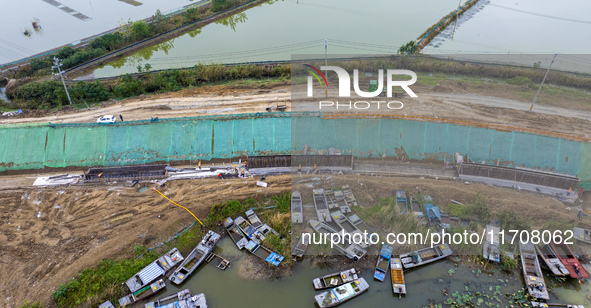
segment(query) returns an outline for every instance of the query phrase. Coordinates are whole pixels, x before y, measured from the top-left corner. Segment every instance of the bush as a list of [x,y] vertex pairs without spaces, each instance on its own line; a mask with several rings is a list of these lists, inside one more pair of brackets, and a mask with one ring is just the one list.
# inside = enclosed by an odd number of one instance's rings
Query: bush
[[517,76],[506,80],[506,83],[513,85],[517,85],[520,86],[524,85],[533,86],[533,82],[530,78],[522,76]]
[[518,214],[513,211],[508,209],[505,209],[499,213],[498,216],[501,226],[501,230],[531,230],[531,223],[526,216]]
[[104,49],[108,51],[116,50],[121,47],[123,40],[121,33],[117,32],[106,34],[95,39],[90,43],[90,47],[94,49]]
[[148,25],[145,21],[139,21],[133,22],[131,26],[131,36],[134,40],[138,41],[143,39],[146,38],[151,35],[150,27]]
[[226,10],[239,4],[239,0],[212,0],[212,12],[218,12]]
[[500,262],[504,270],[511,271],[516,268],[517,268],[517,264],[518,264],[516,259],[513,259],[505,255],[501,255],[500,258]]

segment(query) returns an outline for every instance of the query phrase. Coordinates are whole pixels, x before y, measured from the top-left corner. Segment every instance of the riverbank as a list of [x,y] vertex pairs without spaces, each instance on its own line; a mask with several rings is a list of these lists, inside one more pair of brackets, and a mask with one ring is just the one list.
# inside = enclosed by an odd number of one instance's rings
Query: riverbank
[[[46,306],[56,305],[49,296],[86,268],[93,269],[103,259],[124,260],[133,259],[143,250],[135,251],[134,246],[152,247],[167,240],[194,222],[192,217],[148,189],[151,184],[134,187],[121,183],[115,186],[101,186],[61,188],[57,194],[53,189],[11,188],[0,191],[1,211],[7,218],[7,223],[1,226],[3,246],[7,260],[13,264],[13,270],[24,275],[14,275],[10,272],[0,273],[0,287],[5,290],[9,305],[19,306],[26,300],[40,301]],[[568,220],[577,213],[565,210],[566,206],[555,199],[540,195],[477,184],[466,185],[460,182],[406,177],[384,181],[384,177],[344,175],[344,179],[352,188],[360,207],[353,212],[372,207],[379,200],[388,196],[395,190],[406,190],[408,195],[429,192],[442,208],[450,198],[469,205],[477,193],[486,200],[486,205],[496,211],[507,209],[514,211],[526,210],[537,215],[531,217],[532,227],[545,226],[544,222],[551,216],[553,221]],[[266,222],[273,222],[262,208],[275,205],[272,196],[287,193],[291,186],[291,175],[267,176],[268,188],[255,186],[256,179],[217,180],[213,179],[169,181],[163,191],[169,198],[187,207],[208,226],[225,235],[218,218],[241,211],[246,207],[256,207],[260,218]],[[254,258],[255,270],[263,270],[262,280],[278,277],[282,280],[294,274],[293,267],[301,263],[288,260],[277,268],[268,266],[262,261]],[[167,247],[177,246],[186,254],[200,239],[200,234],[209,228],[194,227],[154,253],[165,251]],[[338,256],[320,257],[309,259],[312,265],[321,267],[331,264],[335,267],[357,264]],[[89,300],[95,304],[104,298],[91,296],[87,293],[72,292],[63,303]],[[101,281],[84,283],[91,286],[97,282],[107,298],[116,300],[120,290],[110,288],[118,283],[105,284]],[[222,254],[234,258],[238,256],[249,258],[255,257],[237,250],[231,240]],[[367,255],[358,266],[370,273],[375,259]],[[328,185],[335,179],[329,174],[320,176],[322,182]],[[242,201],[240,207],[229,206],[227,202],[233,199]],[[222,277],[225,273],[213,268],[215,277]],[[214,204],[225,205],[217,208],[223,212],[211,211]],[[586,220],[579,225],[590,229],[591,223]],[[32,225],[29,217],[40,215]],[[344,183],[339,180],[334,182],[335,187]],[[291,259],[290,254],[284,252],[286,259]],[[44,255],[35,255],[40,250],[44,251]],[[129,277],[118,277],[122,282]],[[247,201],[252,197],[259,201]],[[22,210],[14,211],[15,205]],[[368,218],[367,223],[374,223]]]

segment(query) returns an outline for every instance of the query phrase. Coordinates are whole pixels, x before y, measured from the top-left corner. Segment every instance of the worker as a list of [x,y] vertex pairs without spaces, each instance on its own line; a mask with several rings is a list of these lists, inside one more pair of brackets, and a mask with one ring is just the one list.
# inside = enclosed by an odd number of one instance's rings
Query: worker
[[198,167],[201,171],[201,161],[199,161],[198,163]]
[[100,178],[101,180],[103,173],[99,173],[98,176],[99,180]]
[[579,220],[581,220],[583,215],[583,211],[581,210],[579,210],[579,212],[577,216]]
[[120,114],[119,116],[121,121],[123,122],[124,121],[122,115]]
[[245,171],[243,168],[241,172],[241,177],[244,178],[245,176]]
[[248,169],[248,167],[246,159],[244,163],[244,167],[247,171]]
[[568,196],[570,196],[572,192],[572,187],[569,187],[568,194]]
[[314,164],[314,167],[313,167],[315,171],[317,168],[317,164]]
[[581,277],[582,277],[580,273],[580,270],[577,264],[574,264],[574,269],[578,276]]
[[299,164],[298,171],[299,172],[301,173],[302,169],[301,164]]

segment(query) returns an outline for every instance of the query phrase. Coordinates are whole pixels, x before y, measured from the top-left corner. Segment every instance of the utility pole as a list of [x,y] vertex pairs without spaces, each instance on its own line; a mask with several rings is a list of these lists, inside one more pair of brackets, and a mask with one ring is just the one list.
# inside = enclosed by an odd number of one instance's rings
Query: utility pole
[[548,74],[552,65],[556,58],[557,54],[558,53],[555,53],[551,62],[540,85],[540,86],[535,96],[532,104],[530,108],[530,110],[531,112],[533,108],[537,98],[543,85]]
[[72,102],[64,80],[60,66],[62,65],[60,62],[61,60],[55,57],[54,58],[54,63],[53,61],[54,66],[51,67],[53,68],[57,68],[58,72],[57,75],[59,75],[61,79],[65,89],[70,105],[72,105]]

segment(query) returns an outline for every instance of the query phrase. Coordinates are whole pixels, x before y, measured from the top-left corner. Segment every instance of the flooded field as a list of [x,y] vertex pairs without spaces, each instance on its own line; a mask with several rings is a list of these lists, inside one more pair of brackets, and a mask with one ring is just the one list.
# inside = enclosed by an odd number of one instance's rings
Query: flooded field
[[[153,15],[158,8],[163,13],[172,11],[183,6],[198,2],[189,0],[170,0],[166,1],[144,0],[131,1],[127,0],[106,0],[102,1],[92,0],[85,1],[77,0],[23,0],[19,1],[2,1],[2,9],[4,13],[0,19],[0,28],[2,32],[0,36],[0,64],[10,62],[68,44],[75,43],[84,38],[98,34],[116,27],[122,22],[139,20]],[[34,29],[31,23],[37,19],[41,27],[40,29]],[[27,29],[31,32],[31,36],[26,36],[22,33]]]
[[[520,0],[483,0],[462,16],[454,31],[454,23],[428,45],[422,52],[427,53],[509,53],[548,53],[587,54],[591,48],[591,42],[582,38],[587,37],[591,27],[591,20],[587,12],[591,11],[591,2],[583,0],[575,0],[560,4],[550,1]],[[585,66],[591,66],[586,61]]]
[[325,39],[328,39],[328,54],[394,54],[402,44],[414,39],[430,26],[457,6],[457,1],[446,0],[442,1],[430,0],[409,1],[403,0],[378,0],[366,1],[344,0],[287,0],[266,3],[163,43],[139,51],[132,55],[108,64],[94,72],[93,77],[105,77],[137,72],[137,66],[149,63],[153,70],[194,66],[199,63],[228,63],[281,60],[290,60],[292,54],[325,54]]

